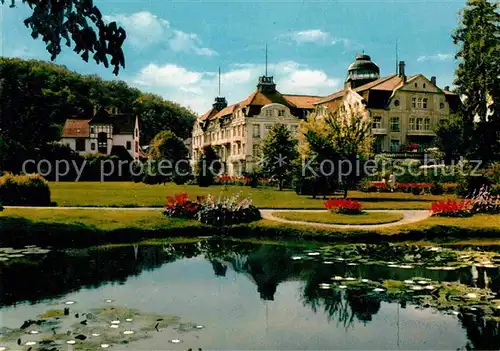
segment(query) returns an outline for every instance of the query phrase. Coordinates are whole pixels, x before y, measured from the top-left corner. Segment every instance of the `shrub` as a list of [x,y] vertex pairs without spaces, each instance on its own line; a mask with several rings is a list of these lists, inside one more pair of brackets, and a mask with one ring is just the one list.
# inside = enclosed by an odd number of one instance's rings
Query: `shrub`
[[324,206],[330,211],[332,212],[344,214],[362,214],[362,204],[357,201],[349,199],[329,199],[324,202]]
[[472,215],[472,211],[473,207],[472,205],[472,201],[468,200],[450,200],[446,201],[442,200],[441,201],[433,203],[431,209],[432,215],[450,217],[467,217]]
[[[170,217],[179,218],[183,218],[194,219],[201,206],[200,203],[195,202],[191,201],[186,193],[180,193],[182,194],[177,194],[173,197],[167,195],[167,202],[164,207],[164,214]],[[198,201],[202,201],[202,198],[198,198]]]
[[202,205],[197,215],[198,220],[203,224],[206,224],[214,226],[220,226],[231,225],[250,222],[261,219],[261,216],[259,210],[251,204],[251,200],[247,198],[240,199],[239,193],[230,197],[220,197],[216,198],[209,195]]
[[479,213],[496,214],[500,213],[500,196],[491,194],[489,188],[483,185],[479,190],[474,192],[470,199],[472,203],[472,209],[473,213]]
[[444,187],[440,183],[436,182],[435,183],[434,182],[430,188],[430,193],[433,195],[440,195],[444,194],[445,190]]
[[456,193],[458,186],[458,184],[456,183],[446,183],[442,185],[446,194],[452,194]]
[[457,188],[457,195],[464,197],[467,197],[480,190],[483,186],[489,187],[492,185],[492,181],[487,177],[483,175],[464,175],[460,180],[459,184]]
[[16,205],[39,206],[48,206],[51,204],[50,195],[50,191],[48,183],[45,179],[38,174],[18,175],[14,175],[10,173],[7,173],[0,177],[0,202],[6,205]]

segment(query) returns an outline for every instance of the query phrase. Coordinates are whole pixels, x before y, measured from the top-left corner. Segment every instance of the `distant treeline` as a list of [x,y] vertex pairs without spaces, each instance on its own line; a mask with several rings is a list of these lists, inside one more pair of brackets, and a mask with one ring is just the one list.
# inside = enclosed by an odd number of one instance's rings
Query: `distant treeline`
[[156,95],[144,93],[137,89],[130,87],[123,81],[105,81],[95,75],[83,75],[70,71],[66,67],[40,61],[4,58],[0,57],[0,171],[19,171],[24,160],[39,156],[39,152],[47,143],[59,140],[62,127],[67,118],[91,118],[95,106],[113,106],[124,112],[133,112],[139,116],[141,127],[141,145],[148,144],[157,133],[164,130],[170,130],[183,139],[189,137],[192,124],[196,117],[192,111],[175,103],[166,100]]

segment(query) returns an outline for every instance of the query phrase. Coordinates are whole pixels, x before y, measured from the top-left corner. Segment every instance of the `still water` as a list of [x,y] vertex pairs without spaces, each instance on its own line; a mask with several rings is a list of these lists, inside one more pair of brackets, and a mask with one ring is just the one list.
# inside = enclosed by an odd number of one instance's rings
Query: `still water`
[[[348,265],[341,262],[326,262],[320,257],[308,256],[303,247],[243,243],[239,242],[210,240],[197,243],[168,245],[128,246],[52,252],[35,262],[1,265],[0,326],[18,329],[25,320],[32,319],[66,301],[76,301],[71,310],[83,312],[104,304],[107,299],[120,306],[158,314],[179,316],[183,322],[191,322],[204,327],[199,330],[185,332],[175,329],[166,329],[151,333],[149,338],[136,341],[127,345],[111,345],[110,349],[148,350],[189,349],[254,349],[258,350],[293,349],[327,350],[338,349],[500,349],[499,325],[472,318],[468,318],[385,298],[383,294],[357,294],[349,290],[337,291],[318,288],[322,282],[328,282],[334,276],[349,276],[358,279],[382,280],[387,279],[404,280],[413,277],[427,277],[433,280],[475,284],[469,267],[451,271],[433,271],[422,268],[402,269],[373,264]],[[491,288],[498,291],[499,276],[495,276]],[[180,340],[179,344],[168,343],[174,339]],[[17,349],[28,350],[25,345]]]

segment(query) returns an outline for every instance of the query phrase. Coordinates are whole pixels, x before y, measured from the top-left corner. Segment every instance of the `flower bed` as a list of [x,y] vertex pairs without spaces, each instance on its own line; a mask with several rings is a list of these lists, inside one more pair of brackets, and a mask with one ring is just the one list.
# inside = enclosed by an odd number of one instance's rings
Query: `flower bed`
[[236,224],[245,223],[261,219],[259,210],[251,204],[250,198],[240,198],[239,194],[228,197],[214,197],[210,195],[206,198],[198,196],[196,201],[192,201],[186,193],[181,193],[174,196],[175,197],[168,196],[164,209],[164,214],[170,217],[179,218],[196,219],[205,224],[216,226],[232,225]]
[[324,202],[324,206],[330,211],[335,213],[348,214],[362,214],[362,206],[360,202],[354,200],[348,199],[329,199]]
[[472,215],[472,211],[473,207],[471,200],[450,200],[446,201],[442,200],[441,201],[432,203],[431,212],[432,210],[432,215],[448,217],[467,217]]

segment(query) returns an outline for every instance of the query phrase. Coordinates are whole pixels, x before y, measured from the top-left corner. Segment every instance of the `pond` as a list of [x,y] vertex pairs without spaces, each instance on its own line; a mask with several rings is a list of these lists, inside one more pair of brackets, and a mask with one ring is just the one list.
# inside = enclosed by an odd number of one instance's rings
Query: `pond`
[[[113,246],[73,250],[57,250],[21,257],[22,253],[0,263],[1,284],[0,297],[0,350],[89,350],[106,348],[119,350],[262,349],[500,349],[500,319],[491,314],[499,310],[500,274],[497,254],[455,252],[447,249],[406,246],[329,246],[279,245],[210,239],[191,243],[176,244]],[[453,299],[453,294],[467,296],[462,299]],[[476,260],[487,260],[486,264],[477,264]]]

